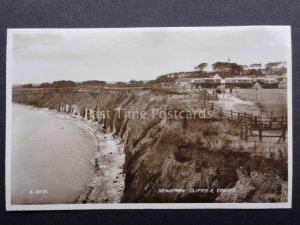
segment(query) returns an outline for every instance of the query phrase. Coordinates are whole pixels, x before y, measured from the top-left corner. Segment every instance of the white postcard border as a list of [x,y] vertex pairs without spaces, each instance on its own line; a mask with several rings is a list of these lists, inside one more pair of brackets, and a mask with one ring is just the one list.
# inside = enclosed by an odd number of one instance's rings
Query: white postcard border
[[221,30],[233,30],[235,31],[265,29],[279,29],[286,32],[289,32],[289,45],[287,47],[290,51],[287,68],[289,74],[292,78],[292,62],[291,39],[291,26],[229,26],[227,27],[170,27],[148,28],[89,28],[67,29],[69,28],[49,29],[44,28],[38,29],[7,29],[6,70],[6,120],[5,169],[6,205],[6,210],[11,211],[38,210],[81,210],[104,209],[261,209],[292,208],[292,190],[293,146],[293,134],[292,130],[293,126],[292,119],[292,79],[288,79],[288,143],[288,202],[284,203],[110,203],[88,204],[59,204],[37,205],[11,205],[11,198],[11,135],[12,129],[11,125],[12,121],[12,55],[13,33],[36,33],[41,32],[55,33],[63,31],[68,32],[100,31],[103,32],[125,32],[137,30],[152,31],[152,32],[169,31],[194,31],[199,30],[203,31],[216,29]]

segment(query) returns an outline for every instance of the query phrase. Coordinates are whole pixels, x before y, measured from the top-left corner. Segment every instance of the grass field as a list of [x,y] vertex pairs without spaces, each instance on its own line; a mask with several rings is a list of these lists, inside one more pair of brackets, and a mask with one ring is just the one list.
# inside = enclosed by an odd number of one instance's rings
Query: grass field
[[270,115],[272,110],[273,112],[273,116],[275,117],[283,115],[287,115],[287,89],[257,89],[257,91],[254,89],[234,89],[233,92],[233,96],[245,101],[251,101],[255,103],[255,104],[261,111],[264,114]]

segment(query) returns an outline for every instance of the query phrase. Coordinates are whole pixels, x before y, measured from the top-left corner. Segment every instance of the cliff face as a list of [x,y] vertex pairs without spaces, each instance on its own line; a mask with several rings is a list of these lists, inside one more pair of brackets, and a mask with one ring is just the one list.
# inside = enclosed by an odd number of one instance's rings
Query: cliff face
[[[163,116],[159,117],[158,112],[170,112],[174,115],[176,110],[195,111],[202,110],[204,106],[193,95],[182,95],[151,90],[136,91],[120,90],[57,90],[13,90],[13,102],[66,111],[68,113],[74,113],[99,122],[103,127],[124,140],[126,157],[124,169],[125,175],[125,188],[122,202],[129,202],[261,202],[286,201],[287,163],[286,144],[276,145],[274,151],[265,151],[265,146],[259,143],[247,143],[239,140],[239,124],[234,121],[221,120],[218,116],[209,119],[189,118],[168,118]],[[100,111],[109,111],[109,117],[100,117]],[[142,116],[131,112],[145,112]],[[171,189],[174,193],[166,193]],[[228,191],[222,193],[222,189]]]

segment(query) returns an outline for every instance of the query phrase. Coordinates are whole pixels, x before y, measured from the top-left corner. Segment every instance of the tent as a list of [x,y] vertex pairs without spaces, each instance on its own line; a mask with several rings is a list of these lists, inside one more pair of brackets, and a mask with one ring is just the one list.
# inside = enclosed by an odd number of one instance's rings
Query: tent
[[215,79],[222,79],[222,77],[220,77],[220,75],[216,73],[213,77]]
[[257,89],[261,89],[262,87],[257,81],[252,87],[252,88]]

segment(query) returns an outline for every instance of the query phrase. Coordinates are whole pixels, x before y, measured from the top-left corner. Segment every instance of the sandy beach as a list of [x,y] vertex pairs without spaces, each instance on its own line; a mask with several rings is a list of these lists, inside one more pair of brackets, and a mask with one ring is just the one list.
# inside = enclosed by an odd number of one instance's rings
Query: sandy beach
[[102,130],[97,122],[93,122],[74,115],[68,114],[61,112],[54,112],[54,115],[58,117],[63,118],[81,128],[86,129],[89,133],[95,137],[95,141],[94,141],[96,152],[95,156],[90,161],[94,168],[95,174],[85,191],[78,197],[76,203],[117,203],[121,201],[125,184],[124,164],[125,160],[124,145],[122,139],[116,138],[110,133]]
[[12,204],[61,204],[103,202],[119,202],[123,194],[124,182],[123,165],[125,158],[122,145],[121,140],[115,140],[111,135],[96,131],[98,127],[97,124],[71,115],[60,112],[20,105],[13,105],[13,133],[12,156]]

